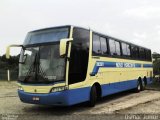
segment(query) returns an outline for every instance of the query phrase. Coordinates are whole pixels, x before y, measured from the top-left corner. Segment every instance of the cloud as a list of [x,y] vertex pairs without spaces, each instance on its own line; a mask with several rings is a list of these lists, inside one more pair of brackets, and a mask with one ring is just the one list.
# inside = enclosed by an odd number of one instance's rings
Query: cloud
[[[12,44],[22,44],[26,34],[29,31],[41,28],[49,27],[67,24],[71,24],[87,28],[91,28],[91,29],[120,39],[139,44],[140,45],[148,47],[155,51],[160,52],[158,45],[160,44],[159,40],[160,36],[160,0],[74,0],[76,1],[70,0],[44,0],[0,0],[0,42],[3,44],[0,44],[0,54],[4,54],[7,45]],[[20,53],[18,52],[12,51],[15,53]]]
[[139,33],[136,32],[132,34],[137,38],[142,39],[146,39],[147,38],[147,34],[145,33]]
[[154,28],[156,28],[156,30],[160,30],[160,25],[158,25]]
[[147,19],[151,19],[160,18],[160,7],[148,6],[143,6],[141,7],[129,9],[123,12],[125,13],[122,13],[126,16],[132,17],[135,18]]
[[157,32],[160,37],[160,30],[157,31]]
[[131,42],[137,45],[142,46],[143,42],[143,40],[136,38],[134,38],[130,40]]

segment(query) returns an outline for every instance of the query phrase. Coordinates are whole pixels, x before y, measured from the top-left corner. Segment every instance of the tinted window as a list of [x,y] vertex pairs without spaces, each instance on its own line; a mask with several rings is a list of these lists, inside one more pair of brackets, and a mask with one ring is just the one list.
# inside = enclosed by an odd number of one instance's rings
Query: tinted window
[[145,58],[145,50],[143,48],[139,48],[139,58],[144,60]]
[[131,54],[130,45],[127,45],[127,53],[129,57]]
[[132,44],[131,49],[132,55],[131,55],[133,59],[138,59],[139,57],[139,51],[137,46],[133,46]]
[[106,38],[100,37],[101,49],[102,54],[108,54],[107,46],[107,42]]
[[69,84],[71,84],[79,82],[84,81],[86,77],[88,65],[89,49],[89,31],[84,29],[78,28],[74,28],[73,33],[73,40],[71,48],[70,62],[69,71]]
[[109,42],[110,53],[111,55],[115,55],[116,52],[116,48],[115,41],[110,39]]
[[101,51],[100,48],[101,50],[100,45],[101,47],[100,42],[100,37],[99,36],[94,34],[93,37],[93,55],[100,54],[101,52]]
[[151,59],[151,50],[146,50],[146,60],[151,61],[152,57]]
[[130,56],[131,55],[130,52],[130,46],[128,44],[124,43],[122,43],[122,54],[125,56]]
[[116,41],[115,40],[116,49],[116,53],[117,55],[121,55],[120,47],[120,43]]
[[110,39],[109,42],[110,50],[110,54],[113,55],[121,55],[120,48],[120,43],[114,40]]

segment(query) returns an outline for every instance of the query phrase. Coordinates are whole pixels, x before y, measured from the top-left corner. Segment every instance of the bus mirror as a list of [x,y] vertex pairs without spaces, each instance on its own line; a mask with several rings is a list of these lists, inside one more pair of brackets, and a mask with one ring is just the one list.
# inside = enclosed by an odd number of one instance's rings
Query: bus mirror
[[28,56],[28,54],[26,54],[25,56],[24,54],[22,61],[21,62],[19,61],[20,64],[25,64],[26,60]]
[[60,42],[60,56],[63,57],[67,54],[66,53],[67,42],[71,42],[73,39],[74,38],[70,38],[68,39],[61,39]]
[[6,58],[9,59],[10,57],[10,48],[13,47],[24,47],[21,45],[11,45],[7,47],[6,52]]

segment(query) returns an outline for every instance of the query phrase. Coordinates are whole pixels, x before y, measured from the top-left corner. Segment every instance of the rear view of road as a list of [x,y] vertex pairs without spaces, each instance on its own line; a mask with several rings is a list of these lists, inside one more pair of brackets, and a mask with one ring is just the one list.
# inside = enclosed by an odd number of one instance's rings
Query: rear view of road
[[[100,118],[103,115],[114,115],[135,114],[146,114],[150,113],[155,114],[160,113],[160,92],[155,90],[146,90],[139,93],[134,93],[130,91],[108,96],[99,101],[95,107],[93,108],[86,107],[86,104],[81,104],[69,107],[58,107],[48,106],[34,105],[22,103],[19,99],[17,94],[17,90],[16,82],[9,82],[11,83],[4,82],[0,82],[0,114],[3,115],[10,114],[14,115],[23,116],[22,118],[25,119],[30,118],[39,120],[48,119],[49,119],[53,117],[62,117],[67,118],[64,116],[68,115],[69,117],[74,116],[82,116],[80,117],[87,115],[99,115]],[[77,117],[74,118],[78,119]]]

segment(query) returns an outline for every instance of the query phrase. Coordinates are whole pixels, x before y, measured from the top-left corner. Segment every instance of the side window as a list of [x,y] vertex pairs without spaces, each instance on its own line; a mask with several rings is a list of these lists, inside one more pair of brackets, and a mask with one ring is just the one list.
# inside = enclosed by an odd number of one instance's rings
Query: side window
[[130,44],[129,46],[127,43],[127,55],[130,56],[131,56]]
[[120,48],[120,43],[112,39],[109,39],[110,53],[112,55],[119,55],[120,56],[121,55]]
[[116,47],[116,54],[120,56],[121,55],[120,44],[119,42],[115,41]]
[[132,56],[133,59],[138,59],[139,57],[139,51],[137,46],[133,46],[132,44],[131,48]]
[[107,42],[106,38],[100,37],[101,49],[102,55],[108,54],[107,43]]
[[100,45],[101,47],[100,42],[100,37],[97,35],[93,34],[93,55],[96,55],[101,53],[101,51],[100,48],[101,50]]
[[117,54],[116,53],[116,48],[115,41],[111,39],[109,39],[110,54],[113,55]]
[[122,45],[122,54],[125,56],[130,56],[131,55],[130,50],[130,46],[128,44],[124,43],[120,44]]
[[145,59],[145,50],[143,48],[139,48],[139,58],[143,60]]
[[151,61],[152,60],[151,55],[151,50],[146,50],[146,60]]

